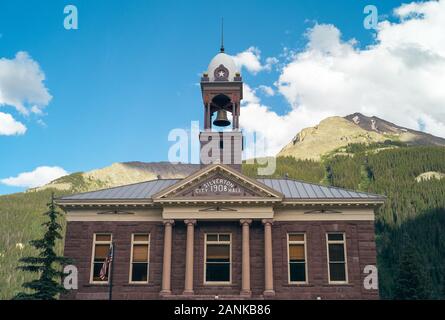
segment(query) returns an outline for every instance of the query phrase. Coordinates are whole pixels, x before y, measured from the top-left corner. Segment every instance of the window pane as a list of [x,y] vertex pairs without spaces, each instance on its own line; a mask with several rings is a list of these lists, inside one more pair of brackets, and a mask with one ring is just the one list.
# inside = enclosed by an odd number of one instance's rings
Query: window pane
[[134,235],[134,241],[143,241],[148,242],[149,238],[150,237],[146,234],[144,235]]
[[290,281],[293,282],[305,282],[306,280],[305,267],[305,263],[290,263]]
[[110,245],[108,244],[96,244],[95,247],[95,256],[94,260],[96,261],[99,260],[105,260],[105,259],[107,256],[110,249]]
[[218,236],[215,234],[210,234],[208,235],[207,236],[207,241],[216,241],[218,240]]
[[229,261],[230,259],[230,245],[209,244],[208,246],[207,244],[207,261],[214,261],[212,262],[219,261]]
[[132,281],[142,281],[147,282],[148,276],[148,263],[133,263],[132,266]]
[[111,234],[96,234],[96,241],[111,241]]
[[289,241],[304,241],[304,234],[290,234],[289,237]]
[[346,281],[345,263],[331,263],[329,264],[330,268],[330,280],[333,281]]
[[329,244],[329,258],[330,262],[343,262],[345,261],[344,252],[344,245],[342,244]]
[[305,259],[304,245],[302,244],[293,244],[289,245],[289,259],[292,261],[304,261]]
[[[100,279],[100,271],[103,265],[103,263],[99,262],[101,263],[94,263],[93,266],[93,281],[104,281],[104,282],[108,281],[108,278],[104,279],[105,280]],[[107,272],[107,277],[108,275],[108,270]]]
[[230,235],[226,234],[221,234],[223,235],[219,235],[219,241],[230,241]]
[[343,240],[343,236],[345,236],[341,233],[337,234],[332,233],[334,234],[328,234],[328,240],[333,241],[341,241]]
[[148,260],[148,245],[144,244],[137,244],[133,246],[133,262],[147,262]]
[[228,263],[207,263],[206,266],[206,281],[209,282],[229,282],[230,280],[230,264]]

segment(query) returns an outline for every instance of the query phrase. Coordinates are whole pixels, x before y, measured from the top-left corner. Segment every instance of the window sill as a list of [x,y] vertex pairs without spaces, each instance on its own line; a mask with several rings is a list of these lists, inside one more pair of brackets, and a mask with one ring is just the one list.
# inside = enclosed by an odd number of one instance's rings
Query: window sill
[[315,287],[315,285],[308,283],[287,283],[282,286],[286,287]]
[[107,282],[103,282],[105,283],[90,283],[83,285],[86,287],[105,287],[109,286],[109,283]]
[[212,283],[207,283],[209,282],[202,284],[206,287],[232,287],[236,285],[232,283],[220,283],[222,282],[216,283],[218,282]]
[[330,283],[323,285],[326,287],[337,287],[335,286],[342,287],[354,287],[354,284],[348,283]]

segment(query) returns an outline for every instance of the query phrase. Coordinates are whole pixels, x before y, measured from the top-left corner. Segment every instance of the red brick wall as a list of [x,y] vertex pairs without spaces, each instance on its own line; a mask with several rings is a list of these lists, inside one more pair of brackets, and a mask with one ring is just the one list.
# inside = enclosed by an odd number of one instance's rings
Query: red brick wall
[[[319,297],[323,299],[378,299],[378,290],[365,290],[363,286],[363,270],[366,264],[376,265],[376,257],[374,233],[374,225],[373,221],[347,222],[339,222],[275,222],[273,227],[274,285],[277,297],[284,299],[315,299]],[[326,242],[326,233],[331,231],[345,232],[346,236],[347,259],[349,283],[344,285],[332,285],[328,283],[327,251]],[[287,236],[288,232],[305,232],[307,241],[308,285],[288,285],[287,250]]]
[[[375,290],[364,290],[363,285],[363,267],[368,264],[376,265],[374,230],[374,224],[370,221],[352,222],[275,222],[273,226],[273,250],[274,284],[277,299],[315,299],[319,296],[323,299],[377,299],[379,293]],[[79,271],[79,290],[62,297],[66,299],[107,299],[108,286],[89,284],[93,234],[100,232],[111,232],[115,241],[114,282],[113,297],[117,299],[158,299],[161,288],[163,248],[163,223],[143,222],[68,222],[65,244],[65,255],[74,259]],[[194,289],[196,295],[210,297],[216,295],[238,295],[241,288],[241,228],[238,222],[198,222],[195,228],[194,247]],[[232,233],[232,284],[227,286],[208,286],[203,284],[204,276],[204,236],[206,232]],[[349,285],[328,285],[326,242],[325,234],[330,231],[346,232]],[[287,242],[287,232],[306,232],[307,236],[308,274],[309,284],[301,286],[288,285]],[[128,285],[131,238],[131,233],[151,233],[149,284]],[[251,285],[253,298],[261,296],[264,289],[264,251],[263,224],[255,220],[251,226],[250,240],[251,256]],[[184,288],[186,230],[183,221],[177,221],[173,229],[172,274],[172,294],[181,295]]]
[[[113,281],[113,298],[120,299],[155,299],[159,297],[159,292],[161,289],[161,282],[163,251],[163,223],[141,222],[68,222],[65,243],[65,256],[72,258],[79,271],[78,280],[79,280],[77,294],[72,292],[62,298],[75,299],[108,299],[108,286],[99,284],[89,284],[93,238],[93,233],[112,233],[115,246]],[[150,251],[149,284],[129,284],[130,257],[131,253],[131,233],[150,233]]]

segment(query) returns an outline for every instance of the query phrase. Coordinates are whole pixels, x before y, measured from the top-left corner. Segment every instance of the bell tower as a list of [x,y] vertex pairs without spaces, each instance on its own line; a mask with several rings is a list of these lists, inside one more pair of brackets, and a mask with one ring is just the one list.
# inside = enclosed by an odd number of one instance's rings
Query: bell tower
[[223,43],[222,42],[220,51],[211,61],[206,72],[203,73],[201,80],[201,88],[204,107],[204,129],[200,134],[200,160],[202,165],[217,163],[229,165],[241,171],[243,143],[242,133],[239,128],[240,104],[243,97],[243,87],[242,78],[233,58],[225,53]]

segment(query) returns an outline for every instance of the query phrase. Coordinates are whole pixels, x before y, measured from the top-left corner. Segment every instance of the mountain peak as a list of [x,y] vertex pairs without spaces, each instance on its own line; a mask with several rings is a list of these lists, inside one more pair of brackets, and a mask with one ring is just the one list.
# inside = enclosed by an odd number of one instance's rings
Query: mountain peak
[[279,152],[277,156],[290,156],[300,159],[306,159],[319,160],[322,156],[340,148],[345,147],[349,144],[364,143],[362,144],[381,143],[388,140],[402,142],[408,145],[428,145],[445,146],[445,139],[441,138],[422,132],[406,128],[395,124],[375,116],[367,116],[357,112],[344,117],[335,116],[324,119],[317,125],[313,127],[303,129],[294,137],[292,141]]
[[368,131],[372,131],[377,132],[383,134],[399,134],[410,131],[409,129],[396,125],[395,124],[374,116],[369,117],[357,112],[352,114],[345,117],[344,118],[350,121],[364,129]]
[[375,116],[366,116],[358,112],[349,115],[344,117],[344,118],[366,130],[393,137],[399,138],[399,140],[408,144],[409,145],[428,145],[445,146],[445,138],[437,137],[427,133],[415,130],[400,126],[388,121]]

